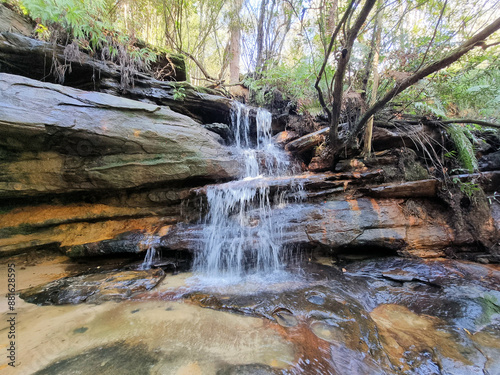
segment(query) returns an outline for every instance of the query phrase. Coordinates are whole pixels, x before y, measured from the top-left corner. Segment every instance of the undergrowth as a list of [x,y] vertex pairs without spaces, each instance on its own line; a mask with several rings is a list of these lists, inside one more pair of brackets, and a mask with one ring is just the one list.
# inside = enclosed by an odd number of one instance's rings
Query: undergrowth
[[478,170],[478,163],[473,145],[470,139],[467,137],[465,128],[457,124],[451,124],[447,127],[447,131],[451,138],[457,151],[456,155],[462,167],[471,173]]
[[[122,89],[129,86],[133,83],[133,76],[139,72],[148,72],[156,58],[156,53],[149,48],[137,46],[137,40],[115,30],[111,17],[114,1],[105,0],[19,0],[18,4],[23,11],[37,22],[35,33],[38,38],[54,44],[53,65],[51,71],[57,82],[63,83],[66,73],[71,67],[70,61],[76,59],[80,52],[84,52],[95,58],[114,62],[120,67]],[[57,58],[55,48],[58,43],[65,46],[64,52],[65,62],[61,63]]]

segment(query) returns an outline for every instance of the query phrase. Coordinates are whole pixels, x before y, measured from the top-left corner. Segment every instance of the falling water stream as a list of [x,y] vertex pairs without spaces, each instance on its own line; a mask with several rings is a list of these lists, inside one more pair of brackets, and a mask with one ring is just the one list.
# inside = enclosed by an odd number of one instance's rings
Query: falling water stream
[[243,174],[239,180],[212,186],[207,189],[208,213],[205,220],[204,237],[200,251],[195,259],[194,270],[204,275],[219,277],[238,277],[244,274],[259,273],[271,273],[282,269],[285,258],[285,250],[281,244],[281,226],[272,220],[272,204],[284,204],[284,194],[272,192],[265,178],[282,176],[289,173],[291,165],[286,153],[273,144],[271,126],[271,113],[264,109],[256,109],[255,131],[252,132],[250,113],[251,109],[239,103],[234,103],[231,114],[231,122],[236,151],[241,157],[244,163]]

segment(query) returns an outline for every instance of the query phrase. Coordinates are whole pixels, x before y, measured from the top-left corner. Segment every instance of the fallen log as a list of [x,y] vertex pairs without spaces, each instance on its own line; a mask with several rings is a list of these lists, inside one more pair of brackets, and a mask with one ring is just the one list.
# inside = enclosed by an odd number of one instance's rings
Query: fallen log
[[212,188],[225,189],[229,187],[233,189],[244,188],[268,188],[272,191],[282,188],[287,188],[291,186],[300,186],[307,191],[315,191],[340,187],[346,187],[351,184],[358,184],[367,180],[372,180],[383,175],[383,169],[377,169],[361,173],[359,172],[348,172],[334,173],[330,172],[320,173],[307,173],[293,176],[271,177],[260,177],[247,180],[241,180],[228,182],[224,184],[207,185],[203,187],[191,189],[189,194],[192,196],[206,195],[208,189]]
[[315,147],[324,141],[325,137],[329,130],[329,127],[326,127],[314,132],[306,135],[286,144],[285,150],[289,151],[293,153],[300,154],[305,152]]
[[435,197],[437,194],[439,185],[440,185],[439,181],[435,179],[429,179],[425,180],[413,181],[401,183],[384,185],[371,188],[365,188],[358,190],[366,195],[381,198],[406,198],[429,197]]

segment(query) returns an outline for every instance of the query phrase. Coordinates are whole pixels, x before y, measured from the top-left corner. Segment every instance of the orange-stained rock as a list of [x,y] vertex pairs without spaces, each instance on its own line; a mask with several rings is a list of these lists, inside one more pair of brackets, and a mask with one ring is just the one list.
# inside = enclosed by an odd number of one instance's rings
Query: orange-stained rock
[[[450,246],[459,246],[464,244],[458,242],[453,229],[448,221],[447,213],[438,207],[434,209],[422,206],[419,210],[410,210],[403,199],[387,199],[359,198],[334,200],[317,203],[307,203],[276,208],[272,214],[272,221],[282,232],[282,239],[285,245],[310,247],[318,245],[334,252],[348,253],[354,249],[386,249],[408,255],[409,254],[426,257],[444,256],[444,249]],[[162,238],[161,245],[171,249],[196,251],[202,235],[203,225],[182,225],[173,226],[171,231]],[[260,235],[256,231],[254,236]]]
[[161,217],[155,210],[148,208],[141,208],[121,207],[102,204],[82,204],[52,205],[45,204],[38,206],[19,207],[0,215],[0,254],[4,255],[41,247],[54,246],[63,248],[69,256],[84,256],[117,253],[138,253],[146,250],[147,246],[140,245],[148,240],[148,236],[158,233],[158,237],[167,233],[171,224],[177,221],[176,217]]
[[299,134],[297,132],[293,131],[289,131],[285,130],[275,135],[273,138],[276,144],[283,146],[292,141],[298,138],[299,138]]

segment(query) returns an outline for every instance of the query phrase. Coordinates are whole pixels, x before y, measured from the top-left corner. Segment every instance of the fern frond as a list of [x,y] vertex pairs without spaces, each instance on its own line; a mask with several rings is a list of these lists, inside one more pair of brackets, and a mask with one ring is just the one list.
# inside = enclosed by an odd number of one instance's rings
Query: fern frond
[[458,153],[458,158],[462,166],[466,169],[471,173],[478,169],[478,162],[471,142],[465,133],[463,127],[456,124],[451,124],[447,129],[448,133],[452,140]]

